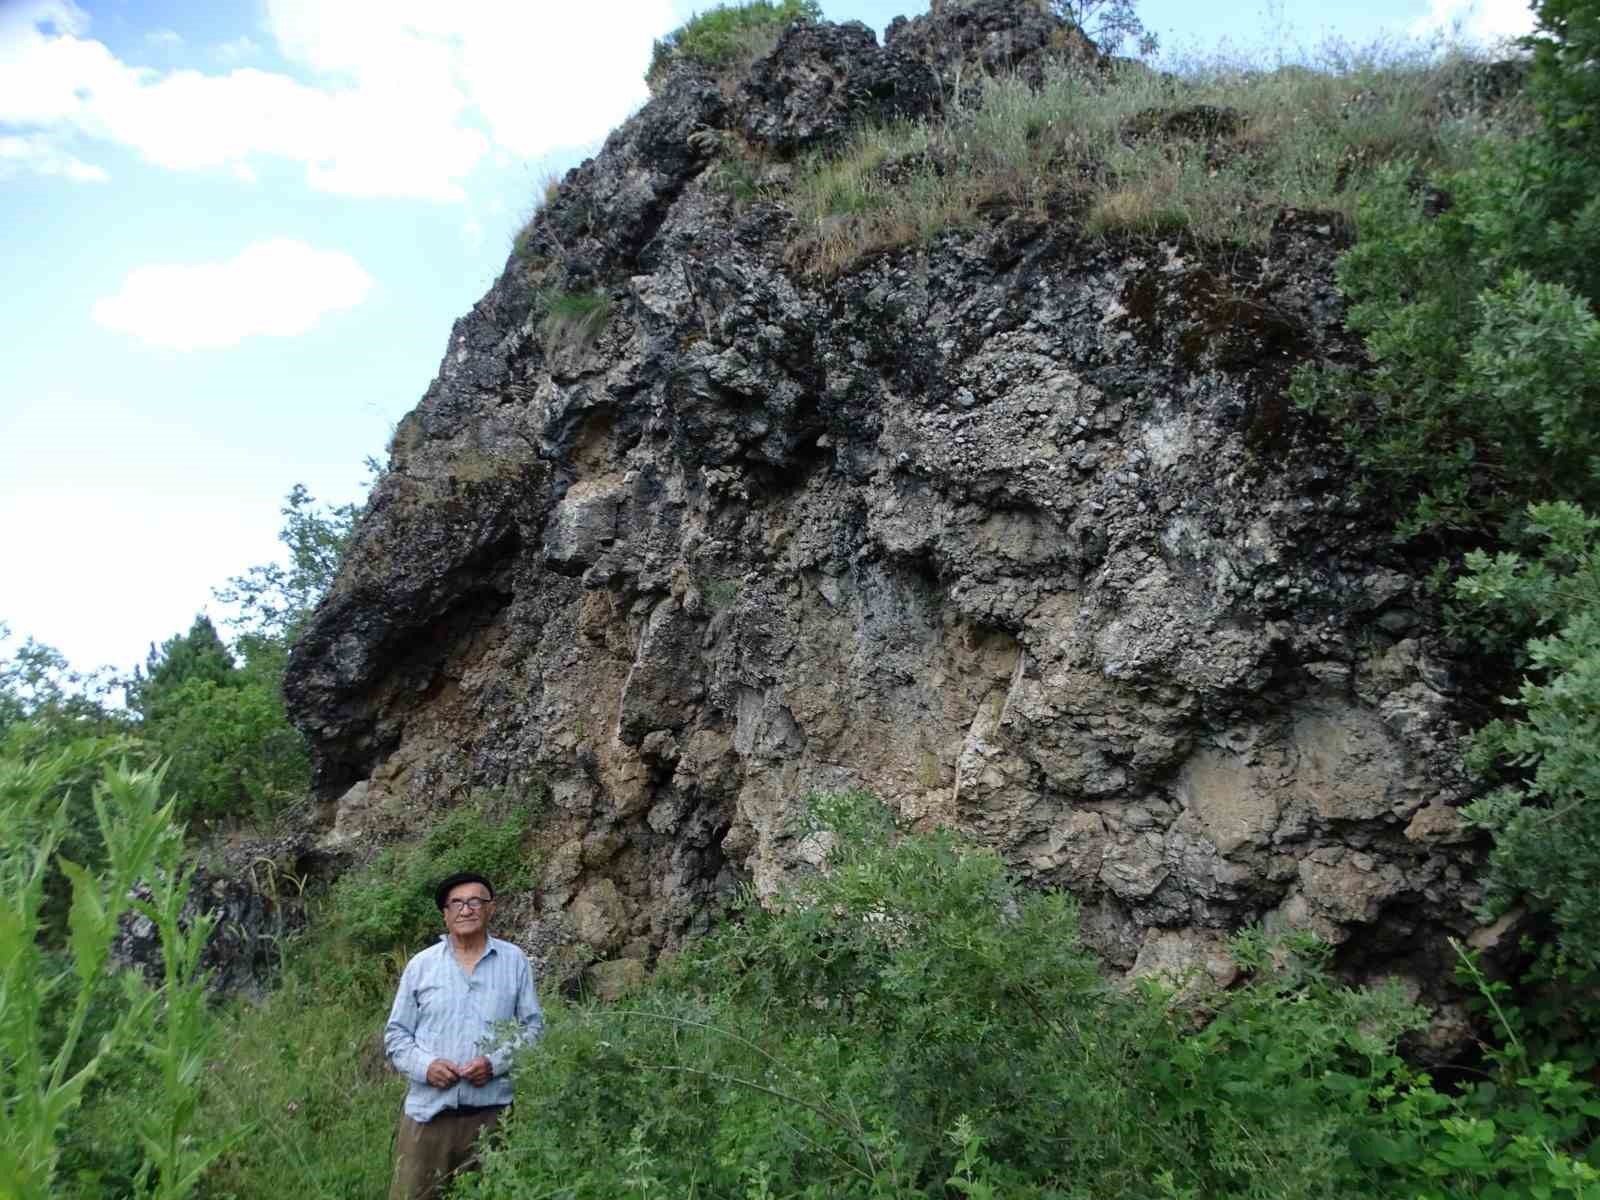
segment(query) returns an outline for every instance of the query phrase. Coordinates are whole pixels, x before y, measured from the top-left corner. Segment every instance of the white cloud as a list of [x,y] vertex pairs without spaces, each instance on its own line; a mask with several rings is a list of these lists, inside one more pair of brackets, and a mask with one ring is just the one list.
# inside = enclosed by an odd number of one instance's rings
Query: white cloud
[[1533,16],[1527,0],[1429,0],[1429,12],[1413,24],[1412,33],[1423,36],[1438,33],[1476,43],[1495,43],[1529,33],[1533,28]]
[[251,245],[235,257],[223,262],[182,265],[148,265],[129,273],[119,292],[94,304],[93,318],[104,327],[129,334],[152,345],[185,351],[231,346],[250,336],[292,337],[310,331],[325,315],[361,304],[374,282],[349,254],[316,250],[296,240],[276,239]]
[[176,50],[184,46],[184,40],[180,34],[173,30],[167,29],[158,29],[145,34],[146,41],[167,50]]
[[[86,34],[88,18],[68,0],[28,0],[0,17],[0,124],[61,140],[74,134],[126,144],[157,165],[177,170],[229,169],[260,155],[302,163],[311,186],[338,194],[459,200],[464,179],[492,148],[523,159],[596,140],[645,97],[641,79],[652,39],[673,21],[669,0],[593,0],[581,6],[532,4],[522,0],[340,0],[267,0],[265,29],[295,74],[242,68],[215,75],[189,69],[165,72],[131,66]],[[239,56],[256,48],[246,38],[221,48]]]
[[81,182],[105,183],[109,180],[109,174],[101,167],[82,161],[47,139],[36,135],[30,136],[0,135],[0,178],[23,171],[49,176],[62,176]]

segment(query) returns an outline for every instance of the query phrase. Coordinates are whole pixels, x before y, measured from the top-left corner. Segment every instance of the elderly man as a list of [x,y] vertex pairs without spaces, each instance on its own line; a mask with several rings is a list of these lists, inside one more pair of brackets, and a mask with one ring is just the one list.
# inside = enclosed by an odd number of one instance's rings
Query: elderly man
[[385,1031],[385,1050],[394,1068],[410,1080],[396,1143],[396,1161],[389,1200],[435,1200],[451,1176],[476,1167],[476,1138],[494,1124],[513,1098],[509,1070],[514,1049],[538,1039],[544,1025],[531,967],[520,949],[487,933],[494,907],[492,886],[481,874],[465,873],[442,879],[434,894],[446,931],[439,941],[411,958],[403,972]]

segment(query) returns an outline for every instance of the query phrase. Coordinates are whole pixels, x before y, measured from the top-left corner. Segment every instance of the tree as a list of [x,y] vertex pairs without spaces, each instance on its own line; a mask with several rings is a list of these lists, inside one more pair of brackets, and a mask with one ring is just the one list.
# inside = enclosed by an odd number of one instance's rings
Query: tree
[[1158,36],[1144,27],[1135,10],[1135,0],[1050,0],[1051,11],[1073,23],[1105,53],[1114,53],[1126,42],[1131,41],[1136,45],[1138,54],[1142,56],[1154,53],[1158,46]]
[[159,710],[165,698],[191,680],[203,680],[222,686],[230,684],[236,672],[234,661],[209,618],[202,614],[196,616],[187,634],[180,634],[166,640],[158,650],[152,643],[144,668],[137,668],[127,688],[129,706],[147,720]]
[[140,737],[152,755],[167,762],[167,785],[190,819],[266,819],[306,794],[310,760],[303,737],[289,724],[281,693],[288,648],[334,579],[359,506],[321,506],[304,486],[296,483],[285,499],[280,540],[288,551],[287,561],[256,565],[214,592],[220,601],[238,607],[231,624],[238,631],[231,654],[209,619],[199,615],[187,634],[174,637],[155,650],[130,687],[131,702],[142,718]]
[[[28,637],[10,653],[0,657],[0,736],[26,736],[31,742],[55,737],[72,738],[114,732],[123,724],[105,702],[116,682],[107,668],[89,672],[77,672],[59,650]],[[0,621],[0,649],[13,639],[9,625]],[[35,727],[23,731],[22,725]]]
[[1600,4],[1594,0],[1545,0],[1537,5],[1537,31],[1523,42],[1534,54],[1534,69],[1531,85],[1539,110],[1553,136],[1573,147],[1593,153],[1600,148]]
[[332,506],[320,505],[303,484],[294,484],[281,511],[285,523],[278,537],[289,553],[288,566],[276,562],[254,566],[214,591],[218,601],[238,606],[239,616],[229,623],[241,631],[241,652],[250,657],[249,641],[277,641],[286,651],[332,583],[361,507],[355,504]]

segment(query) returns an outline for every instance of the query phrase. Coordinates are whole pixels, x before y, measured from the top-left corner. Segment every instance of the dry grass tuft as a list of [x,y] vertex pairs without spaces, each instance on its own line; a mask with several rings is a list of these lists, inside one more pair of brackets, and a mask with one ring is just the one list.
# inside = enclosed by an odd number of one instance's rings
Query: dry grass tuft
[[842,151],[802,162],[783,200],[800,220],[787,256],[792,265],[834,276],[864,258],[973,223],[986,211],[1081,212],[1086,227],[1096,234],[1187,232],[1203,241],[1262,246],[1280,207],[1327,209],[1351,216],[1359,190],[1388,162],[1410,158],[1426,170],[1462,165],[1485,140],[1515,137],[1528,116],[1519,100],[1467,107],[1453,99],[1482,64],[1417,48],[1382,46],[1363,53],[1333,45],[1314,66],[1291,65],[1262,69],[1232,61],[1190,61],[1177,73],[1160,73],[1133,62],[1108,74],[1081,67],[1060,67],[1036,90],[1017,79],[987,79],[975,100],[939,121],[862,128]]

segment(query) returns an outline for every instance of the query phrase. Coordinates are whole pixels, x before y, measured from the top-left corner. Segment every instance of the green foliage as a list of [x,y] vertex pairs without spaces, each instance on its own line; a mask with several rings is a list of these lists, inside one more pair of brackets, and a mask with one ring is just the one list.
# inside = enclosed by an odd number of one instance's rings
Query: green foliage
[[1551,135],[1575,153],[1593,155],[1600,147],[1600,62],[1600,5],[1593,0],[1542,0],[1534,5],[1538,24],[1534,36],[1527,40],[1535,56],[1531,89]]
[[817,21],[822,17],[818,0],[752,0],[748,3],[731,5],[720,4],[696,16],[654,43],[652,59],[644,79],[652,91],[657,91],[674,65],[689,62],[713,71],[730,71],[742,68],[772,48],[783,29],[796,20]]
[[[195,964],[209,928],[203,920],[182,929],[175,918],[188,894],[189,875],[178,867],[181,843],[172,802],[161,799],[158,773],[108,769],[96,788],[93,801],[106,863],[96,871],[57,855],[69,822],[63,778],[79,765],[71,755],[26,760],[0,757],[0,1061],[7,1066],[0,1079],[0,1196],[13,1200],[52,1196],[63,1140],[90,1084],[104,1063],[121,1050],[138,1052],[165,1078],[192,1082],[203,1064],[209,1021]],[[147,1106],[147,1157],[139,1191],[175,1200],[191,1193],[212,1151],[193,1140],[193,1102],[169,1088]],[[157,922],[167,966],[161,986],[150,989],[136,973],[124,973],[108,993],[105,971],[119,922],[131,909]],[[41,939],[47,878],[53,863],[71,882],[71,903],[61,953],[50,953]],[[148,900],[133,891],[144,880]],[[92,1012],[109,1001],[113,1012]]]
[[1467,817],[1496,836],[1488,881],[1491,912],[1502,912],[1520,900],[1554,916],[1564,952],[1580,963],[1600,968],[1600,521],[1564,501],[1535,507],[1528,512],[1528,537],[1539,545],[1536,557],[1510,551],[1469,555],[1467,574],[1455,584],[1456,595],[1487,625],[1497,617],[1514,627],[1539,631],[1525,647],[1530,673],[1512,704],[1520,716],[1491,722],[1477,733],[1469,761],[1481,771],[1501,762],[1513,772],[1513,780],[1469,806]]
[[134,677],[127,686],[127,704],[146,719],[162,710],[166,695],[190,681],[202,681],[217,684],[229,684],[235,671],[233,659],[209,618],[202,614],[196,616],[188,634],[175,636],[164,642],[159,650],[152,645],[144,667],[136,668]]
[[238,607],[239,616],[233,623],[240,632],[240,648],[248,659],[252,654],[252,643],[267,642],[286,647],[291,644],[335,580],[342,555],[349,542],[361,506],[354,504],[328,506],[319,504],[302,483],[293,485],[280,512],[285,520],[278,538],[288,551],[288,565],[273,563],[253,566],[243,575],[234,577],[215,592],[218,601]]
[[129,703],[142,717],[138,732],[149,756],[167,762],[166,780],[186,816],[198,820],[253,818],[264,821],[305,794],[310,764],[303,738],[289,726],[281,694],[282,644],[257,635],[245,643],[251,656],[242,667],[236,665],[208,618],[199,615],[187,635],[174,636],[151,654],[128,688]]
[[168,781],[185,814],[196,820],[251,819],[262,822],[305,796],[309,774],[309,758],[303,737],[289,725],[277,678],[253,679],[242,674],[235,683],[219,683],[206,679],[188,679],[168,694],[155,714],[147,719],[141,731],[153,754],[169,762]]
[[[405,1083],[382,1058],[381,1033],[398,975],[398,965],[384,960],[374,965],[372,987],[354,995],[335,966],[339,955],[348,953],[325,924],[287,947],[282,981],[271,995],[258,1002],[238,999],[222,1017],[213,1050],[214,1068],[205,1074],[200,1094],[206,1138],[227,1147],[206,1178],[208,1195],[248,1200],[292,1196],[305,1200],[361,1200],[386,1194],[392,1165],[391,1144]],[[108,1134],[125,1118],[126,1097],[96,1116]]]
[[[1567,499],[1592,507],[1600,496],[1600,328],[1593,307],[1600,298],[1600,157],[1588,151],[1586,120],[1566,111],[1571,97],[1588,95],[1594,84],[1596,3],[1550,0],[1539,8],[1543,37],[1537,38],[1533,91],[1546,124],[1531,137],[1482,149],[1470,168],[1439,176],[1435,193],[1420,193],[1414,167],[1401,163],[1386,169],[1359,209],[1360,240],[1340,264],[1340,285],[1351,302],[1348,323],[1365,337],[1373,368],[1300,374],[1296,398],[1340,427],[1375,498],[1401,513],[1398,536],[1510,537],[1527,504]],[[1564,41],[1567,32],[1583,34],[1587,42]]]
[[265,821],[304,797],[309,781],[309,753],[303,737],[290,726],[282,697],[282,679],[290,646],[332,584],[359,509],[357,505],[320,506],[303,485],[296,484],[285,499],[280,540],[288,551],[288,562],[257,565],[216,591],[217,600],[235,606],[237,663],[208,618],[198,615],[189,632],[169,639],[151,653],[128,687],[129,704],[142,718],[138,731],[148,754],[168,762],[167,782],[186,816],[196,821]]
[[128,725],[108,704],[108,697],[116,685],[108,668],[86,673],[75,670],[58,650],[28,637],[13,648],[11,627],[0,621],[0,647],[8,651],[0,659],[0,737],[7,738],[14,751],[25,746],[39,748],[51,743],[112,734]]
[[435,884],[446,875],[467,870],[482,873],[494,882],[497,897],[525,886],[530,878],[523,843],[543,799],[536,794],[517,803],[501,797],[471,799],[441,815],[419,842],[406,847],[386,849],[361,873],[342,877],[334,890],[332,920],[339,931],[364,953],[400,949],[410,954],[438,936],[443,929],[434,899]]
[[1467,809],[1468,818],[1496,837],[1487,882],[1491,915],[1521,902],[1553,918],[1564,956],[1591,969],[1600,962],[1600,781],[1600,557],[1593,511],[1600,511],[1600,171],[1593,108],[1600,55],[1600,4],[1593,0],[1544,0],[1538,6],[1531,90],[1544,124],[1515,145],[1482,152],[1470,168],[1440,178],[1443,192],[1421,195],[1414,172],[1402,165],[1387,170],[1360,209],[1360,240],[1340,263],[1340,284],[1353,303],[1347,320],[1365,336],[1370,368],[1301,373],[1294,385],[1298,402],[1325,415],[1346,439],[1369,495],[1396,515],[1398,538],[1430,537],[1450,550],[1467,552],[1458,578],[1449,560],[1435,573],[1456,598],[1451,617],[1458,638],[1529,671],[1505,719],[1490,722],[1474,739],[1469,765],[1503,772],[1504,783]]
[[1020,890],[991,853],[945,833],[899,836],[883,810],[860,796],[815,798],[813,824],[794,832],[828,851],[826,868],[685,952],[646,989],[613,1006],[550,1004],[547,1037],[521,1063],[538,1087],[524,1088],[481,1177],[467,1182],[463,1194],[500,1200],[631,1196],[992,1197],[1080,1200],[1164,1196],[1214,1199],[1308,1197],[1599,1195],[1595,1174],[1568,1153],[1588,1129],[1591,1090],[1560,1064],[1533,1068],[1524,1060],[1493,1077],[1505,1114],[1441,1092],[1403,1065],[1394,1043],[1420,1016],[1395,989],[1348,990],[1322,972],[1323,948],[1247,934],[1233,948],[1248,982],[1228,993],[1150,983],[1110,986],[1078,939],[1071,899]]

